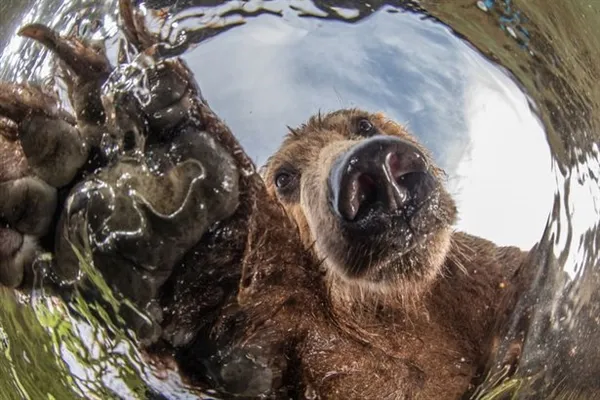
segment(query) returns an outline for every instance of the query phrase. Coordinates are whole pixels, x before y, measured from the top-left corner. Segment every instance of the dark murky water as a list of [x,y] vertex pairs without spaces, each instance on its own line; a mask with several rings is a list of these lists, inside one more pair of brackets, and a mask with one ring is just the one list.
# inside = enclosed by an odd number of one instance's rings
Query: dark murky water
[[[457,228],[504,245],[516,245],[527,250],[539,241],[536,276],[530,293],[524,294],[497,356],[497,361],[480,395],[494,398],[497,379],[511,373],[503,388],[521,387],[520,395],[531,398],[561,394],[562,382],[579,380],[600,368],[600,267],[598,259],[599,186],[600,74],[600,3],[582,0],[513,2],[500,0],[477,3],[471,0],[410,2],[290,1],[207,2],[187,0],[169,8],[167,0],[143,3],[149,12],[167,17],[162,31],[165,38],[199,43],[184,54],[212,108],[223,117],[258,164],[262,164],[279,143],[288,125],[295,126],[317,111],[352,106],[383,112],[404,123],[429,147],[448,174],[448,184],[459,205],[460,221]],[[68,307],[40,289],[29,297],[0,288],[0,349],[0,380],[2,399],[147,398],[151,390],[176,398],[194,397],[173,371],[150,364],[118,328],[101,322],[102,312],[78,297]],[[115,1],[49,1],[0,5],[1,79],[52,83],[52,64],[44,50],[12,35],[24,22],[43,22],[62,30],[105,41],[113,57],[117,24]],[[505,366],[507,353],[523,341],[524,350],[515,373]]]

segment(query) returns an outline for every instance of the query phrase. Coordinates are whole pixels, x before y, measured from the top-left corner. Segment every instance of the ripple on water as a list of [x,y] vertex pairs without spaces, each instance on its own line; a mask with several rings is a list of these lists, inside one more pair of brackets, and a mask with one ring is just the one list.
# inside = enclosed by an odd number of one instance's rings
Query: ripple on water
[[[353,106],[384,112],[407,125],[431,150],[447,172],[449,186],[461,209],[460,228],[496,242],[528,249],[539,241],[534,283],[521,299],[491,372],[506,373],[505,357],[516,347],[523,349],[516,375],[505,383],[508,388],[523,385],[522,393],[535,397],[552,390],[563,379],[583,382],[600,367],[598,314],[599,294],[599,165],[598,157],[600,38],[594,33],[600,19],[594,5],[578,0],[556,2],[532,1],[517,5],[509,1],[403,2],[404,8],[395,8],[383,2],[348,2],[270,1],[226,2],[208,7],[180,1],[170,8],[158,0],[142,3],[153,28],[171,45],[161,49],[167,54],[183,54],[196,75],[205,97],[236,133],[251,156],[261,165],[280,142],[286,125],[296,125],[316,111]],[[28,296],[0,289],[0,348],[5,357],[0,362],[0,388],[18,398],[107,398],[118,394],[126,399],[148,396],[149,387],[178,399],[193,396],[170,366],[153,364],[136,348],[121,323],[108,316],[102,306],[76,292],[67,305],[41,289]],[[64,32],[75,32],[95,40],[105,40],[111,60],[115,65],[117,24],[115,1],[45,1],[30,3],[27,9],[9,9],[11,15],[18,15],[10,29],[29,22],[46,22]],[[57,85],[62,99],[67,99],[64,85],[53,77],[53,62],[46,52],[3,30],[0,79],[22,81],[33,79],[47,85]],[[140,66],[148,61],[140,58],[114,72],[106,88],[108,92],[133,91],[140,100],[149,101],[148,80]],[[497,374],[491,374],[479,396],[494,394]],[[111,307],[118,307],[108,288],[101,294]],[[40,267],[38,279],[43,279],[46,270]],[[315,395],[307,388],[307,398]]]

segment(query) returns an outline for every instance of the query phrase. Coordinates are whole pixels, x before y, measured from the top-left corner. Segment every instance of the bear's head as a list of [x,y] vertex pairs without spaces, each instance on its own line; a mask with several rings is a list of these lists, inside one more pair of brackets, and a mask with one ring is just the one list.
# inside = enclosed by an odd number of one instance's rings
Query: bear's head
[[364,290],[386,293],[399,291],[403,296],[415,294],[428,286],[439,273],[449,249],[453,223],[456,217],[456,206],[443,185],[443,171],[435,165],[429,152],[400,125],[379,113],[375,114],[355,109],[347,109],[313,117],[296,129],[291,129],[280,148],[267,162],[263,174],[269,193],[281,203],[289,216],[298,226],[303,243],[323,262],[330,277],[340,279],[346,284]]

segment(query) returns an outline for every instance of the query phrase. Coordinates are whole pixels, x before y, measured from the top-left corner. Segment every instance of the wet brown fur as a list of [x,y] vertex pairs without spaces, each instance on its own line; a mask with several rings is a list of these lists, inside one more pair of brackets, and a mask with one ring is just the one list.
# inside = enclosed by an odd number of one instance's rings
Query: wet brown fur
[[[329,141],[345,137],[349,115],[366,115],[387,133],[399,135],[423,148],[399,125],[378,114],[371,115],[359,110],[348,110],[330,114],[315,116],[287,137],[280,150],[270,160],[263,175],[266,186],[256,173],[243,178],[253,194],[242,201],[249,213],[231,218],[248,228],[213,242],[210,233],[199,247],[202,251],[175,274],[175,281],[190,294],[165,307],[173,311],[166,318],[171,327],[199,325],[210,326],[208,337],[223,349],[244,349],[260,360],[270,373],[257,380],[272,388],[271,396],[278,398],[376,399],[456,399],[468,390],[473,379],[484,364],[492,343],[494,323],[505,314],[500,305],[505,295],[512,292],[511,277],[526,255],[517,248],[498,247],[487,240],[449,230],[448,250],[432,249],[442,259],[438,268],[422,264],[424,274],[406,282],[397,281],[392,285],[379,285],[380,291],[371,287],[351,284],[329,268],[325,259],[317,254],[304,208],[295,203],[278,201],[273,184],[273,169],[281,163],[315,163],[316,155]],[[220,298],[219,307],[209,306],[197,300],[200,292],[224,287],[223,280],[214,283],[203,271],[216,268],[231,272],[229,283],[239,282],[236,297]],[[182,354],[194,354],[193,346],[185,348]],[[232,272],[242,263],[241,275]],[[248,396],[258,394],[249,390],[241,393]],[[436,167],[432,167],[441,178],[444,174]],[[198,340],[195,345],[206,346],[204,341]],[[231,244],[245,242],[242,248]],[[188,372],[198,364],[190,363]],[[188,311],[197,317],[190,319]]]
[[[327,218],[325,211],[305,209],[301,202],[282,202],[283,208],[297,230],[304,248],[313,260],[307,265],[294,265],[292,260],[278,268],[284,269],[289,283],[280,297],[292,297],[291,288],[314,293],[304,295],[300,307],[286,318],[297,321],[295,329],[305,334],[299,348],[303,379],[309,389],[327,398],[457,398],[464,392],[486,356],[493,325],[499,314],[498,306],[503,295],[509,291],[510,278],[523,259],[524,253],[515,248],[499,248],[489,241],[462,233],[448,231],[449,239],[448,252],[432,247],[430,260],[440,259],[439,267],[423,264],[424,274],[408,280],[368,286],[354,284],[329,268],[322,256],[315,254],[315,245],[306,214],[312,212],[319,218]],[[305,170],[327,170],[329,165],[317,162],[322,150],[333,143],[339,148],[348,140],[362,140],[352,135],[352,122],[357,116],[366,117],[383,133],[398,136],[415,144],[428,156],[427,151],[403,127],[380,114],[370,114],[360,110],[342,110],[331,114],[314,116],[304,125],[291,131],[279,150],[269,161],[263,175],[271,198],[277,198],[273,175],[278,166],[287,163]],[[306,283],[288,273],[298,268],[309,269],[320,268],[321,276],[313,269]],[[274,239],[276,254],[299,253],[299,248],[288,248],[281,239]],[[258,254],[269,241],[263,235]],[[441,178],[444,172],[433,165],[434,173]],[[302,189],[321,182],[303,183]],[[443,210],[454,216],[454,209]],[[443,241],[444,233],[434,237]],[[259,216],[255,224],[262,224]],[[445,203],[450,209],[454,203]]]
[[[350,118],[365,115],[382,131],[408,140],[427,154],[426,150],[402,127],[380,114],[372,115],[360,110],[346,110],[313,117],[304,125],[292,131],[277,154],[269,161],[263,181],[231,132],[210,109],[203,98],[190,98],[190,120],[214,137],[235,159],[240,176],[240,205],[234,215],[216,224],[187,255],[161,290],[163,341],[148,351],[168,351],[191,378],[208,370],[214,385],[246,397],[357,399],[431,399],[458,398],[465,392],[485,360],[492,342],[493,325],[505,312],[499,308],[505,294],[511,292],[511,276],[525,255],[516,248],[500,248],[488,241],[450,230],[456,213],[449,195],[442,190],[438,219],[443,223],[414,256],[411,275],[392,273],[352,281],[340,273],[344,266],[331,264],[329,255],[320,250],[314,234],[314,222],[328,221],[328,215],[305,194],[322,191],[324,175],[339,151],[360,139],[351,136]],[[283,201],[274,194],[273,170],[282,161],[307,168],[304,197],[295,202]],[[11,163],[0,164],[0,182],[23,176],[27,167],[10,122],[1,119],[0,154],[10,154]],[[24,107],[13,107],[14,92],[4,91],[4,112],[20,117],[26,110],[39,108],[35,100],[44,98],[26,93]],[[227,376],[223,373],[235,353],[254,361],[255,368]],[[93,78],[108,72],[104,58],[91,57]],[[52,35],[37,25],[20,32],[29,37]],[[69,120],[67,116],[43,102],[44,115]],[[128,38],[146,47],[146,38],[128,30]],[[134,25],[132,15],[122,5],[121,10],[127,25]],[[181,63],[171,65],[185,76],[191,75]],[[78,100],[88,106],[97,92]],[[430,160],[432,171],[440,180],[443,174]],[[86,119],[81,111],[77,122]],[[238,385],[246,379],[248,386]]]
[[[516,248],[500,248],[488,241],[462,233],[452,232],[443,262],[422,280],[400,282],[373,290],[340,278],[314,250],[315,246],[304,210],[298,205],[278,201],[273,184],[274,166],[282,162],[314,164],[318,153],[329,141],[347,138],[349,134],[348,115],[367,115],[386,133],[399,135],[425,149],[399,125],[379,114],[371,115],[359,110],[347,110],[336,113],[316,116],[291,133],[269,163],[262,179],[242,152],[236,152],[237,145],[220,122],[209,115],[201,116],[210,131],[224,133],[216,138],[236,156],[238,165],[250,172],[242,181],[241,206],[235,215],[205,236],[174,273],[163,294],[165,336],[175,345],[177,358],[188,375],[194,375],[200,357],[194,346],[206,346],[206,336],[222,349],[243,349],[258,355],[272,374],[265,384],[272,388],[271,397],[315,397],[333,399],[447,399],[457,398],[468,389],[471,381],[486,360],[494,323],[503,313],[499,306],[505,293],[511,292],[511,276],[525,255]],[[196,336],[200,339],[188,345],[177,345],[178,336]],[[9,148],[15,144],[6,134],[1,143]],[[433,167],[441,178],[443,171]],[[256,395],[251,390],[244,395]]]
[[[365,139],[355,134],[358,119],[369,119],[380,132],[401,138],[412,143],[428,158],[432,173],[440,180],[444,175],[443,171],[434,165],[428,151],[400,125],[381,114],[372,114],[356,109],[342,110],[325,115],[319,114],[310,118],[307,123],[296,129],[292,129],[279,150],[270,158],[264,171],[264,177],[270,195],[282,203],[287,213],[296,224],[305,247],[315,250],[315,254],[327,264],[331,264],[327,251],[314,244],[318,239],[314,234],[324,230],[323,237],[331,236],[335,238],[339,237],[333,215],[327,208],[327,198],[326,182],[330,167],[334,160],[349,147]],[[355,280],[345,279],[344,273],[338,273],[341,268],[331,265],[326,269],[330,283],[340,297],[344,293],[345,301],[349,301],[358,296],[361,302],[365,302],[365,297],[374,294],[376,303],[388,297],[396,297],[393,301],[406,300],[405,305],[423,292],[438,274],[447,248],[450,241],[450,230],[448,225],[447,229],[439,229],[428,242],[423,245],[425,251],[420,252],[419,257],[403,260],[406,269],[412,269],[415,273],[402,275],[388,274],[383,279],[379,278]],[[276,172],[282,167],[296,170],[301,177],[301,198],[291,199],[278,195],[275,186]],[[440,197],[440,219],[452,223],[456,214],[454,203],[448,194],[442,189]],[[412,268],[409,263],[419,265],[426,262],[431,268]],[[361,257],[369,257],[369,249],[365,249]]]

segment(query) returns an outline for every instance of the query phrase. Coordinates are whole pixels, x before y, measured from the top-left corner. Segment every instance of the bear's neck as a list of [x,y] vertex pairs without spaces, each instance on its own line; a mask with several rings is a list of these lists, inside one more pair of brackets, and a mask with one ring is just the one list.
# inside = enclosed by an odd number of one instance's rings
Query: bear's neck
[[[456,231],[452,236],[450,248],[439,276],[428,286],[422,287],[409,284],[395,289],[373,290],[360,285],[349,285],[347,281],[332,274],[328,276],[328,291],[333,315],[352,330],[359,332],[369,327],[376,332],[378,325],[387,329],[392,326],[399,330],[427,329],[427,327],[437,327],[465,338],[465,343],[470,349],[483,349],[493,335],[494,326],[505,314],[504,309],[510,302],[504,299],[513,293],[511,279],[515,271],[523,261],[526,253],[514,247],[499,247],[486,240]],[[411,290],[416,287],[420,290]]]

